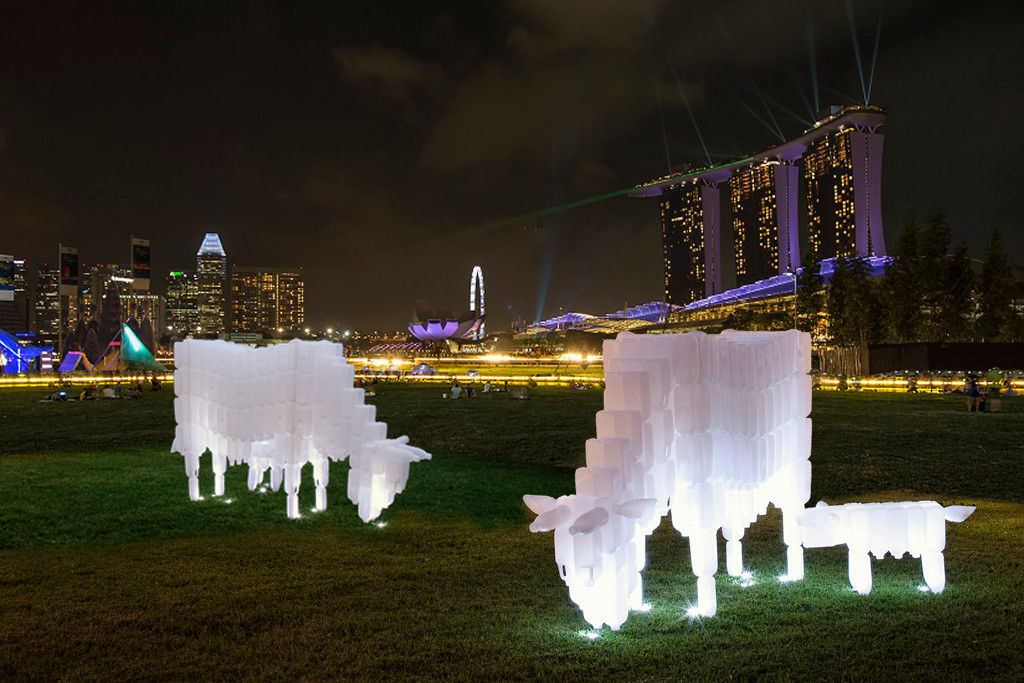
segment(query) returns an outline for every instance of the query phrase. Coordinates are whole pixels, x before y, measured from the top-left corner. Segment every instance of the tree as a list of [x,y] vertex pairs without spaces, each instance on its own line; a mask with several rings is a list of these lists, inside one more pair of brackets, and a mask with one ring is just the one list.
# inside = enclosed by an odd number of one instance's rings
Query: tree
[[947,339],[949,331],[948,323],[943,314],[943,302],[948,298],[949,270],[951,263],[949,256],[950,229],[945,214],[942,210],[937,210],[928,218],[924,227],[920,232],[918,248],[919,256],[917,275],[919,282],[921,317],[918,341],[935,341]]
[[918,251],[923,259],[937,260],[945,257],[949,250],[950,242],[950,228],[944,210],[938,209],[927,219],[925,227],[920,231]]
[[83,347],[83,352],[90,362],[94,364],[99,360],[103,352],[103,348],[99,342],[97,333],[95,327],[88,330]]
[[979,285],[979,307],[978,330],[982,341],[989,342],[1012,341],[1019,323],[1018,316],[1013,307],[1014,300],[1019,296],[1019,287],[1015,279],[1013,268],[1002,246],[999,231],[994,229],[987,248]]
[[147,315],[142,322],[139,337],[149,352],[155,354],[157,348],[154,333],[154,328],[151,320]]
[[973,340],[973,328],[975,283],[976,279],[966,245],[962,243],[955,252],[944,261],[941,271],[941,290],[935,301],[936,311],[932,327],[935,334],[930,338],[935,341],[965,342]]
[[870,279],[867,261],[863,258],[837,257],[834,262],[834,269],[827,297],[827,306],[830,319],[830,335],[835,345],[858,345],[865,349],[868,344],[877,340],[879,328],[880,301],[876,284]]
[[97,332],[98,340],[101,346],[105,347],[116,338],[120,332],[122,320],[120,298],[118,291],[115,285],[111,283],[103,298]]
[[901,343],[920,341],[924,319],[922,307],[924,295],[921,259],[921,247],[922,237],[920,229],[913,214],[908,214],[882,284],[883,316],[883,338],[890,342]]
[[796,327],[801,330],[813,333],[817,326],[821,314],[825,308],[825,299],[824,280],[821,274],[821,262],[817,253],[813,248],[804,258],[805,265],[797,277],[797,286],[795,307]]

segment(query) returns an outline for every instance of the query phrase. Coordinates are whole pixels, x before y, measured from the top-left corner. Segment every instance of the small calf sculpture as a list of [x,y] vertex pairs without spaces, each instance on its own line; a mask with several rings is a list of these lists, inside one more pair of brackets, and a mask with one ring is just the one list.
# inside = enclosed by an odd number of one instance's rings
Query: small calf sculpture
[[831,506],[822,501],[802,512],[799,518],[805,548],[829,547],[846,544],[849,550],[849,578],[854,591],[863,595],[870,593],[872,585],[871,561],[869,554],[880,560],[888,553],[898,559],[908,552],[912,557],[921,559],[925,583],[933,593],[941,593],[945,586],[944,551],[945,543],[945,522],[962,522],[975,511],[975,506],[954,506],[944,507],[933,501],[878,503],[848,503],[843,505]]

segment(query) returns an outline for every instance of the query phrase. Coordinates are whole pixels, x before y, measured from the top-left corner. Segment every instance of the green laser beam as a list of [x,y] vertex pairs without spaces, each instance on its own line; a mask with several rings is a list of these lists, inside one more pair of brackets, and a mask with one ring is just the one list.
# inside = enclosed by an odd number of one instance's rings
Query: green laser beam
[[446,235],[443,239],[452,239],[490,232],[521,223],[593,204],[610,199],[627,195],[654,186],[677,182],[718,170],[748,164],[754,159],[750,156],[716,165],[677,173],[642,184],[612,191],[597,195],[530,212],[513,217],[499,220],[473,228]]

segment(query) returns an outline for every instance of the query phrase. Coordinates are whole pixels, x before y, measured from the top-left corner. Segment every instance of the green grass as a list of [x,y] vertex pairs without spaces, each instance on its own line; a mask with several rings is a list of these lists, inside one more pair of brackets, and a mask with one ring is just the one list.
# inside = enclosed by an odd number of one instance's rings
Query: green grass
[[[228,469],[226,499],[189,502],[182,458],[168,452],[173,424],[170,392],[146,395],[142,400],[55,404],[36,402],[43,390],[0,391],[0,679],[458,679],[655,680],[748,678],[809,679],[1022,679],[1024,672],[1019,635],[1024,613],[1024,402],[1004,401],[1004,413],[968,415],[960,398],[935,395],[815,393],[812,502],[931,498],[980,506],[966,523],[948,526],[946,591],[941,595],[921,594],[920,562],[911,559],[874,561],[874,591],[862,597],[848,589],[845,548],[807,550],[807,580],[783,585],[774,580],[786,563],[779,516],[774,511],[748,530],[743,550],[758,582],[744,590],[720,572],[717,617],[691,622],[683,613],[696,592],[686,544],[667,522],[650,537],[644,595],[655,608],[593,642],[577,635],[586,625],[555,571],[551,535],[529,533],[522,493],[569,493],[601,400],[601,392],[539,387],[527,402],[500,395],[444,402],[437,387],[383,384],[373,401],[392,435],[406,434],[435,458],[413,466],[408,488],[382,516],[387,526],[362,525],[344,495],[345,463],[332,465],[328,511],[288,521],[283,494],[248,492],[243,467]],[[208,458],[203,458],[202,491],[213,490]],[[307,470],[301,508],[312,506],[312,487]]]

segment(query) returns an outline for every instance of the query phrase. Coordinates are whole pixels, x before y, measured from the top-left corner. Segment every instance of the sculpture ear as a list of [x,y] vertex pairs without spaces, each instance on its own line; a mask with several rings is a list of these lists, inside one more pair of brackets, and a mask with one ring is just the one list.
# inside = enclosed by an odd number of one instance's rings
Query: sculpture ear
[[950,522],[962,522],[965,520],[976,510],[976,506],[950,506],[945,508],[944,509],[944,515],[946,520]]
[[615,508],[615,512],[624,516],[632,518],[639,518],[644,516],[650,512],[654,507],[656,503],[656,499],[650,498],[644,499],[634,499],[618,505]]
[[570,535],[587,535],[595,531],[603,526],[608,522],[610,517],[608,511],[602,507],[596,507],[578,517],[569,529]]
[[555,507],[557,503],[553,497],[548,496],[527,494],[523,496],[523,500],[527,507],[536,514],[542,514]]
[[539,515],[530,526],[530,531],[536,533],[550,531],[570,520],[571,512],[567,506],[563,505],[560,505]]
[[828,504],[823,500],[819,500],[815,507],[818,508],[824,507],[828,507]]

